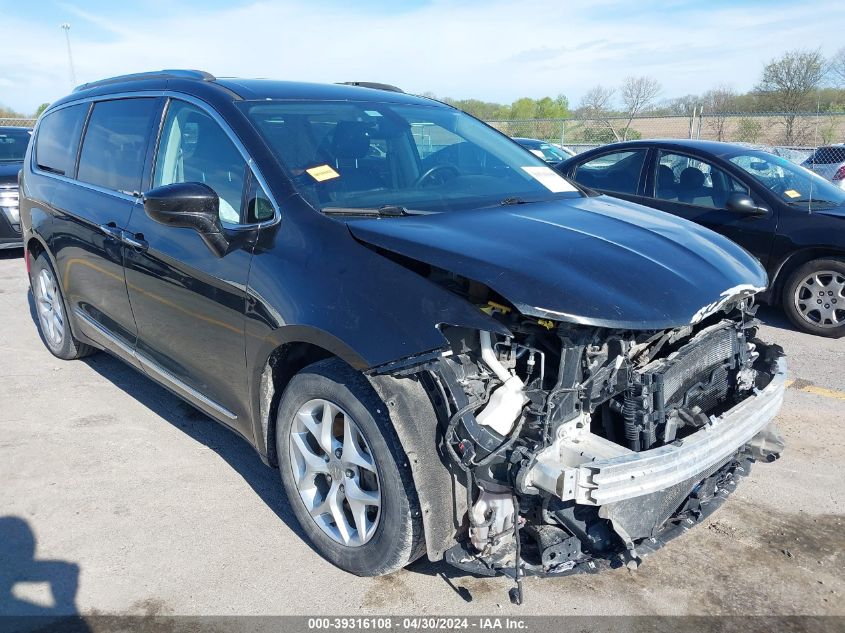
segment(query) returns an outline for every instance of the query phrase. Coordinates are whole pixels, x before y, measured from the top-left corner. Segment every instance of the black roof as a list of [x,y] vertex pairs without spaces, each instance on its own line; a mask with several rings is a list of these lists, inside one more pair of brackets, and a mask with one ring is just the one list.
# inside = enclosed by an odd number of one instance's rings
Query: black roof
[[437,102],[428,99],[390,90],[344,84],[327,84],[259,79],[220,78],[213,82],[226,88],[246,100],[270,99],[289,100],[324,100],[379,101],[401,103],[420,103],[433,104]]
[[600,146],[601,149],[614,148],[641,147],[647,147],[659,145],[697,150],[719,156],[729,155],[741,151],[766,151],[759,148],[736,144],[716,141],[692,139],[645,139],[643,140],[623,141]]
[[80,85],[69,96],[57,101],[54,105],[91,95],[148,90],[174,89],[188,93],[204,93],[211,89],[233,100],[261,100],[266,99],[297,100],[373,101],[414,104],[443,105],[433,100],[406,94],[393,85],[370,82],[348,82],[336,84],[325,84],[264,79],[219,78],[204,71],[176,69],[155,71],[118,76]]

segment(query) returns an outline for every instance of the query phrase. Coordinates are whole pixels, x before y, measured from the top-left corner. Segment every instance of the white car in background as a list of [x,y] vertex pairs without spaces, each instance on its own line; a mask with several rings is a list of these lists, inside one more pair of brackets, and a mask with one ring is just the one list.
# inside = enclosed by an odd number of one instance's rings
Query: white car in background
[[556,164],[575,155],[575,152],[558,144],[531,138],[514,137],[512,139],[527,149],[533,154],[550,164]]
[[812,171],[835,184],[841,188],[845,189],[845,144],[837,144],[820,147],[803,162],[802,166]]

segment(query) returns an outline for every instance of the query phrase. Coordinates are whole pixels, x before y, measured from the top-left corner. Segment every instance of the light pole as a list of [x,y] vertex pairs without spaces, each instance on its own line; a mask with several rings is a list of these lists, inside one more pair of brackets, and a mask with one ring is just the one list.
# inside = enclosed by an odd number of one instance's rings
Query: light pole
[[69,31],[71,26],[70,23],[65,22],[59,26],[64,30],[66,39],[67,51],[72,87],[75,87],[77,83],[76,79],[74,66],[69,35]]

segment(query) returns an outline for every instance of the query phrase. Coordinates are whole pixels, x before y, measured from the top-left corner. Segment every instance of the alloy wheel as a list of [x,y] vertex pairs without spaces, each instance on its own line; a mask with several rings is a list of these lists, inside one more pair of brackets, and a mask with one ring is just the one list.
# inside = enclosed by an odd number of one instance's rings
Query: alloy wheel
[[64,338],[65,322],[61,298],[55,278],[49,269],[44,268],[39,272],[34,285],[34,290],[38,315],[43,334],[52,347],[57,348],[61,346]]
[[795,290],[794,299],[796,309],[803,319],[817,327],[828,328],[840,327],[845,321],[845,275],[839,272],[827,270],[822,270],[810,274],[799,283]]
[[289,447],[294,480],[300,497],[311,517],[324,533],[336,542],[349,547],[358,547],[368,542],[374,534],[378,525],[382,500],[379,473],[369,444],[352,417],[337,405],[324,399],[315,399],[307,402],[298,409],[291,427]]

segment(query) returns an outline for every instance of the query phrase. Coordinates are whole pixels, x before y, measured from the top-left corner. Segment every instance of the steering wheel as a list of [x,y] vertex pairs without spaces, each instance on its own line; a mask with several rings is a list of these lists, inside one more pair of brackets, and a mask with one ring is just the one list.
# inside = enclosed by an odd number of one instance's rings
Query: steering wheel
[[434,178],[436,174],[441,174],[440,184],[448,179],[443,177],[450,173],[452,177],[457,177],[460,173],[456,167],[446,164],[439,164],[428,169],[415,180],[412,186],[415,187],[420,187],[429,180],[433,182],[437,182]]

